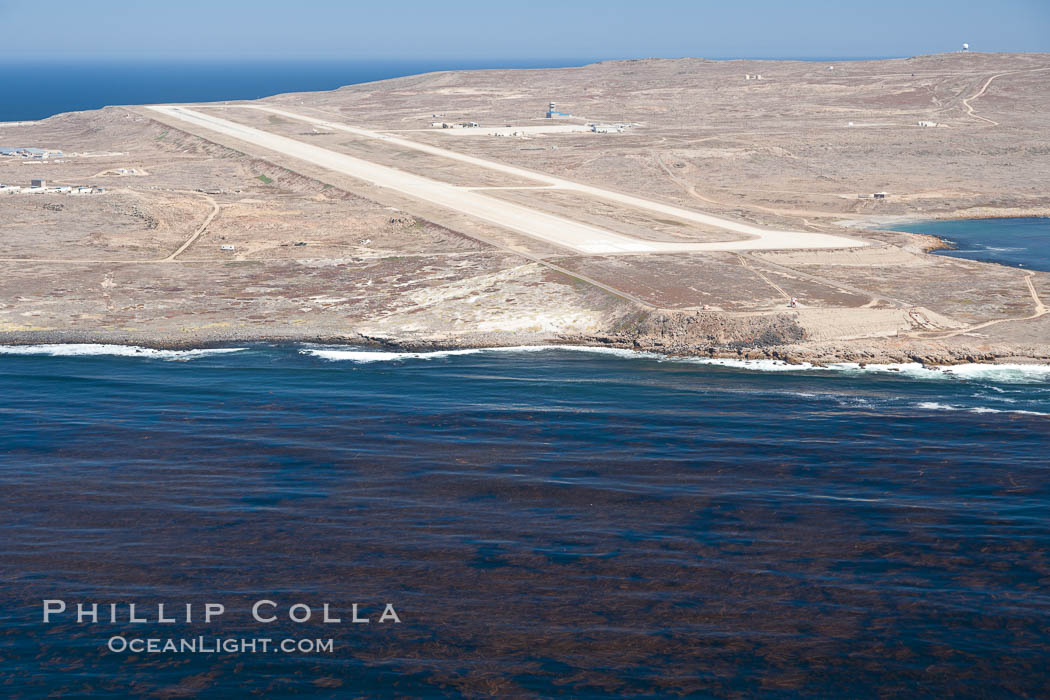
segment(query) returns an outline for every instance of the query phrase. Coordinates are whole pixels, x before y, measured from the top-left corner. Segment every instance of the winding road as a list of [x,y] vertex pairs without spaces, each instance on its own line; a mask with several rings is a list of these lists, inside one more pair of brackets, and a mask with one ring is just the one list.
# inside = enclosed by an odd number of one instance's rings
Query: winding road
[[998,78],[1009,75],[1050,70],[1048,67],[1016,71],[1008,71],[990,76],[976,93],[970,97],[962,100],[962,104],[966,107],[968,115],[988,123],[994,126],[999,126],[1000,123],[991,119],[978,115],[970,103],[973,100],[977,99],[985,94],[992,82]]

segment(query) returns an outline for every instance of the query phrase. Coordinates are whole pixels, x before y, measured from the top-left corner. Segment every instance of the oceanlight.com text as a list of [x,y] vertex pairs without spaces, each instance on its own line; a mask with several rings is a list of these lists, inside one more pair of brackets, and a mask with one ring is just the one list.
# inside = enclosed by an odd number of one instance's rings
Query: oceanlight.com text
[[107,649],[112,653],[133,654],[192,653],[202,654],[219,653],[276,653],[295,654],[332,653],[334,649],[334,639],[286,638],[282,639],[264,638],[207,637],[203,636],[183,638],[154,638],[126,637],[118,635],[110,638],[106,644]]

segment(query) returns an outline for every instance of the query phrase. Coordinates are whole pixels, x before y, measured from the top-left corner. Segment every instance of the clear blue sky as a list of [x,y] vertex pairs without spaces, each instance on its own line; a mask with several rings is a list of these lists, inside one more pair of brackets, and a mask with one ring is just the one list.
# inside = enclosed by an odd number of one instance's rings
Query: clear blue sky
[[82,56],[286,58],[467,59],[681,57],[861,57],[906,56],[957,50],[964,41],[979,51],[1050,51],[1050,0],[742,0],[487,0],[166,0],[0,0],[0,55],[3,59]]

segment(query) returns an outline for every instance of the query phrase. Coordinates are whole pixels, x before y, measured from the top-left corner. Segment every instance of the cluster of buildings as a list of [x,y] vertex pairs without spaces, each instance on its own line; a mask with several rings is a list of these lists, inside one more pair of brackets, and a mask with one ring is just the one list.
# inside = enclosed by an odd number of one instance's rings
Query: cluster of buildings
[[42,160],[59,158],[63,158],[63,152],[56,150],[26,147],[0,147],[0,156],[13,157]]
[[[563,129],[574,131],[589,131],[600,134],[623,133],[634,125],[630,123],[586,123],[567,126],[563,125],[550,125],[546,127],[531,126],[527,127],[515,127],[508,124],[504,127],[494,128],[484,134],[499,137],[507,137],[528,138],[533,134],[559,132]],[[429,124],[432,128],[449,129],[469,129],[480,128],[480,123],[473,121],[454,122],[442,121],[433,121]],[[545,117],[549,119],[572,117],[570,113],[561,112],[557,111],[557,104],[550,101]],[[438,118],[444,115],[434,114],[433,118]],[[580,121],[583,119],[575,118]]]
[[7,194],[56,194],[79,195],[104,193],[106,188],[93,186],[49,185],[45,179],[32,179],[29,186],[11,185],[0,183],[0,195]]

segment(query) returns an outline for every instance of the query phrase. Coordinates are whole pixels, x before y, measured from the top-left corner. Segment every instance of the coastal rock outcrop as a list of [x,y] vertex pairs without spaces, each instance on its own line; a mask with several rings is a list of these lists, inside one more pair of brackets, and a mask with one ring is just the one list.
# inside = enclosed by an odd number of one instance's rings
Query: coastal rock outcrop
[[705,311],[657,311],[649,313],[642,312],[620,321],[609,339],[642,350],[655,350],[671,352],[695,352],[697,348],[755,348],[777,346],[805,341],[807,335],[805,330],[798,322],[797,315],[792,313],[736,315]]

